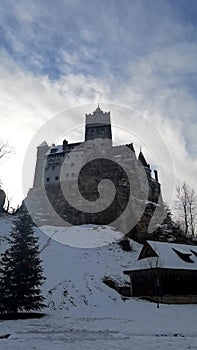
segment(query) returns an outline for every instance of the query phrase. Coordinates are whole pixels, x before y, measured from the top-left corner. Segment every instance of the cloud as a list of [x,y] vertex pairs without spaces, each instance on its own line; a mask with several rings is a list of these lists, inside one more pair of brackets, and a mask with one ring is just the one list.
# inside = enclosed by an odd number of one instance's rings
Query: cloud
[[[41,126],[54,115],[69,107],[87,103],[108,101],[135,108],[150,120],[161,134],[172,156],[175,167],[175,182],[187,181],[192,186],[196,186],[197,159],[196,155],[197,109],[196,95],[197,85],[196,81],[197,67],[196,61],[197,53],[195,18],[187,8],[189,3],[182,1],[122,1],[70,1],[61,0],[56,3],[52,1],[35,1],[31,3],[22,0],[16,2],[2,1],[2,10],[0,15],[1,29],[0,39],[2,48],[0,53],[1,61],[0,71],[1,115],[1,133],[16,147],[17,161],[10,160],[10,168],[22,161],[28,142]],[[164,190],[169,199],[170,195],[167,184],[172,174],[168,173],[167,156],[158,148],[151,131],[136,123],[136,131],[150,149],[147,153],[154,164],[156,158],[161,163],[163,176]],[[119,119],[112,115],[112,120],[127,127],[133,133],[133,118],[121,115]],[[18,171],[14,181],[18,184],[21,175]],[[11,189],[12,178],[10,169],[8,185]],[[113,131],[118,141],[124,138]],[[197,5],[192,1],[194,13]],[[129,134],[125,133],[125,138],[129,141]]]
[[[13,197],[21,198],[20,190],[23,159],[25,155],[28,145],[32,138],[38,131],[48,120],[67,108],[89,102],[98,101],[98,93],[102,96],[107,96],[108,92],[103,83],[91,77],[86,77],[82,75],[76,75],[71,74],[63,77],[57,81],[52,81],[46,76],[36,76],[31,73],[20,68],[3,53],[1,53],[1,60],[0,73],[1,77],[0,84],[0,90],[1,98],[0,102],[1,118],[1,131],[0,138],[5,139],[15,148],[15,152],[6,163],[3,164],[3,169],[1,169],[1,176],[7,191],[9,188],[9,194]],[[35,147],[34,159],[32,159],[32,175],[29,180],[29,186],[31,186],[34,172],[36,149]],[[69,128],[70,124],[68,119],[65,123],[65,133]],[[78,115],[81,119],[80,123],[84,122],[84,115]]]
[[[148,6],[146,1],[125,1],[124,5],[119,1],[93,1],[87,0],[82,3],[78,1],[60,1],[56,4],[52,1],[35,1],[30,4],[23,0],[19,0],[10,6],[9,1],[3,1],[4,6],[1,15],[2,42],[18,64],[27,67],[35,72],[47,74],[52,78],[56,78],[62,73],[61,68],[65,58],[61,55],[62,49],[68,55],[84,57],[84,53],[89,56],[86,62],[86,70],[90,71],[92,65],[94,69],[94,75],[100,75],[109,69],[118,76],[126,75],[130,59],[136,60],[142,55],[152,49],[152,45],[167,45],[170,41],[182,38],[183,30],[179,23],[175,25],[172,19],[172,9],[166,1],[165,5],[159,1],[151,7],[151,0]],[[79,71],[78,61],[74,68]]]

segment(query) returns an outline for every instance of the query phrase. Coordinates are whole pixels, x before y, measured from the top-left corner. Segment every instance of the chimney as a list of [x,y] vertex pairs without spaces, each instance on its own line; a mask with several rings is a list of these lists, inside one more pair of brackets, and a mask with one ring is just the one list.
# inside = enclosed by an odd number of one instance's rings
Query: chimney
[[68,143],[68,141],[64,139],[63,142],[63,150],[65,150]]

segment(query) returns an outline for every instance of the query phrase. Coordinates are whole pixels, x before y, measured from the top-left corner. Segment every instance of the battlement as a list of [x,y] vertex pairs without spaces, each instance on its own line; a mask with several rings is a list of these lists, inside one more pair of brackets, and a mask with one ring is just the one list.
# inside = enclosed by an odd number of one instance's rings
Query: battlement
[[85,115],[86,119],[86,125],[90,124],[93,125],[99,124],[110,125],[111,123],[110,116],[110,112],[104,112],[100,109],[99,105],[96,110],[91,114],[87,114]]

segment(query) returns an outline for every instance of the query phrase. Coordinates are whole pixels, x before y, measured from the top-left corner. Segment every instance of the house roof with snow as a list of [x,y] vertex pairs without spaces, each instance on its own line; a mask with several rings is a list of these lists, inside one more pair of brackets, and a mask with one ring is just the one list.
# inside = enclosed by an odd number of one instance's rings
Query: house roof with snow
[[133,265],[129,267],[127,271],[124,271],[125,274],[129,274],[135,271],[140,271],[154,269],[158,269],[184,270],[197,271],[197,246],[187,245],[172,243],[161,242],[151,241],[147,241],[142,248],[142,249],[137,260]]

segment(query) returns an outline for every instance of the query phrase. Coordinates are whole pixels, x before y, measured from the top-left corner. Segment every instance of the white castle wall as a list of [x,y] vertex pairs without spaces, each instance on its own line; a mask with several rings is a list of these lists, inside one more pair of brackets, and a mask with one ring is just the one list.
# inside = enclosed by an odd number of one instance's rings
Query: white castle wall
[[74,180],[78,178],[78,174],[81,168],[83,159],[84,152],[82,151],[72,151],[72,152],[68,154],[65,158],[61,156],[62,155],[52,158],[51,158],[46,161],[45,172],[45,178],[44,180],[45,184],[55,183],[61,180],[61,181],[66,180]]
[[44,180],[43,178],[44,166],[46,154],[49,149],[49,147],[46,142],[44,142],[39,146],[37,148],[37,158],[35,170],[34,180],[33,187],[35,188],[39,188],[43,186]]

